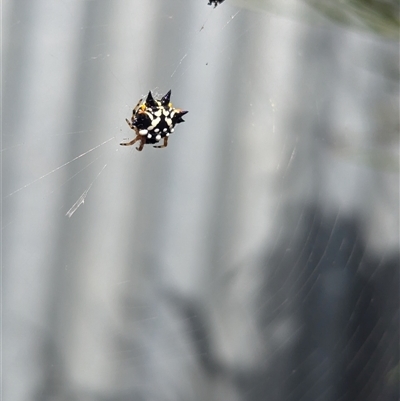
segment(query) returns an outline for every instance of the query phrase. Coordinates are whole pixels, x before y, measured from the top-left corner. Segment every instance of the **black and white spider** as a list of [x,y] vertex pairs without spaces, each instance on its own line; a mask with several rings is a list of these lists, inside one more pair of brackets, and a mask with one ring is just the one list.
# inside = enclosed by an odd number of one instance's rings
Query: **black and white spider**
[[163,145],[153,146],[156,148],[163,148],[167,147],[169,135],[174,132],[175,125],[184,121],[182,117],[188,112],[173,107],[172,103],[170,102],[171,90],[169,90],[166,95],[159,99],[154,99],[150,90],[145,101],[141,98],[133,110],[131,120],[126,119],[127,125],[136,132],[136,137],[131,140],[132,141],[120,143],[123,146],[131,146],[140,140],[140,145],[136,149],[141,152],[145,144],[156,144],[163,138]]
[[209,0],[208,5],[214,5],[214,9],[218,4],[220,4],[225,0]]

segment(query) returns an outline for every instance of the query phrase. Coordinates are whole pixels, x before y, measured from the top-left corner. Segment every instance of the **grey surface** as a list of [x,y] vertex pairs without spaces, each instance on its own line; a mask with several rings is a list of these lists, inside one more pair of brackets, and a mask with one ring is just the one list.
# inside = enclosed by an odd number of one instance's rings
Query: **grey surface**
[[[204,1],[154,0],[79,1],[3,1],[3,79],[2,138],[3,374],[2,397],[3,401],[60,400],[294,400],[398,400],[399,136],[398,43],[369,32],[340,27],[324,18],[311,23],[295,16],[306,11],[294,7],[288,15],[253,11],[242,1],[237,9],[227,0],[213,11]],[[171,88],[173,105],[189,110],[185,123],[177,126],[167,149],[160,150],[147,146],[142,152],[118,146],[121,139],[133,136],[125,122],[139,98],[151,90],[162,95]],[[85,201],[69,219],[64,214],[90,186]],[[77,157],[111,138],[105,145]]]

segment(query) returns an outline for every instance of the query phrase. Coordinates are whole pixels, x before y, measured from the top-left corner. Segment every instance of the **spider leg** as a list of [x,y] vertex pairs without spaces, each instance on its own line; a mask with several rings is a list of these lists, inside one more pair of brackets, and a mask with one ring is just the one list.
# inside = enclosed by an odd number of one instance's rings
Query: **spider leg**
[[143,139],[141,135],[140,135],[138,130],[136,126],[133,125],[126,119],[127,122],[130,127],[135,131],[136,135],[137,136],[130,141],[128,142],[121,142],[120,145],[125,146],[130,146],[134,144],[138,141]]
[[127,119],[125,119],[127,123],[131,129],[134,129],[131,122]]
[[139,106],[140,106],[143,99],[140,99],[134,108],[132,112],[132,117],[134,117],[139,108]]
[[134,144],[138,141],[142,139],[143,138],[139,135],[138,134],[135,138],[128,142],[124,142],[120,143],[120,145],[125,146],[130,146]]
[[141,137],[137,139],[141,140],[139,147],[137,147],[135,148],[139,151],[143,151],[142,150],[146,142],[146,139],[145,138],[141,136]]
[[163,148],[167,147],[168,143],[168,138],[166,135],[164,138],[163,145],[159,146],[154,146],[154,148]]

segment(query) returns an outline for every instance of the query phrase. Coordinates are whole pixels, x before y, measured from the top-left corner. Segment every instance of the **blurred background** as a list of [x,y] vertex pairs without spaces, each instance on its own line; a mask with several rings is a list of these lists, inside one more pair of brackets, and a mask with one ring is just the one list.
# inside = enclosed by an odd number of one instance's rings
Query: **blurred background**
[[[205,0],[2,0],[2,326],[2,401],[310,401],[397,401],[399,397],[399,0],[227,0],[213,9]],[[135,135],[125,122],[138,100],[150,90],[159,96],[171,89],[173,105],[188,111],[184,123],[177,126],[166,149],[119,147],[120,142]]]

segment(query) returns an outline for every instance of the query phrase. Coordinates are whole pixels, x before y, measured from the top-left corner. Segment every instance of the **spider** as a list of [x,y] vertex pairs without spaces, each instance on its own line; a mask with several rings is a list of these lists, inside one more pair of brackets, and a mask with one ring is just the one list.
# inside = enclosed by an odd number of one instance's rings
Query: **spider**
[[222,3],[225,0],[209,0],[208,5],[214,5],[214,8],[218,6],[217,5]]
[[126,121],[130,128],[134,130],[136,134],[135,138],[128,142],[123,142],[119,145],[126,146],[131,146],[140,140],[140,146],[135,148],[141,152],[145,144],[156,144],[163,138],[163,144],[158,146],[153,146],[156,148],[163,148],[167,147],[169,135],[174,132],[174,126],[179,123],[184,122],[182,116],[189,112],[174,108],[170,101],[171,89],[160,99],[154,99],[151,92],[148,93],[146,100],[140,99],[132,112],[131,122],[127,118]]

